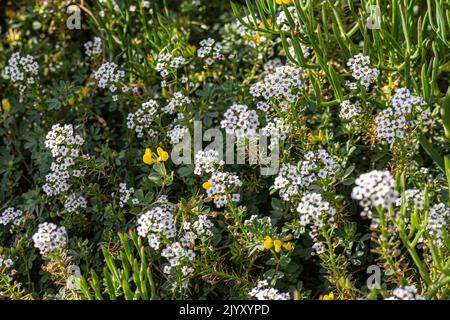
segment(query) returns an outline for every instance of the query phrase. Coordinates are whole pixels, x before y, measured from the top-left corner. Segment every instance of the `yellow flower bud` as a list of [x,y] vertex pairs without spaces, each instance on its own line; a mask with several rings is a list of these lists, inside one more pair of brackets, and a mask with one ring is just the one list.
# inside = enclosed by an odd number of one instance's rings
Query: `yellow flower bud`
[[292,250],[292,244],[293,243],[289,242],[283,245],[283,246],[285,250],[290,251]]
[[279,253],[281,250],[282,244],[281,240],[276,240],[272,243],[274,243],[274,248],[275,252]]
[[70,106],[73,106],[75,104],[75,100],[72,96],[71,98],[69,98],[68,102]]
[[11,106],[10,102],[6,99],[2,99],[2,108],[7,112],[9,112],[11,108]]
[[322,299],[323,300],[334,300],[334,294],[335,293],[331,292],[330,293],[323,296]]
[[81,90],[81,96],[84,98],[86,98],[88,95],[90,91],[91,90],[87,87],[82,87]]

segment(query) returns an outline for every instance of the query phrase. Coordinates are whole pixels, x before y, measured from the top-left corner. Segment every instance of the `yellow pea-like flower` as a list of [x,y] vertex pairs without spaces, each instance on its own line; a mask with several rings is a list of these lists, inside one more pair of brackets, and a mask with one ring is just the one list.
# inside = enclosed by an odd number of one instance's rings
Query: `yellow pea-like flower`
[[73,106],[75,104],[75,100],[72,96],[71,98],[69,98],[68,102],[70,106]]
[[322,299],[323,300],[334,300],[334,294],[335,293],[331,292],[330,293],[323,296]]
[[286,243],[283,245],[283,246],[285,250],[290,251],[292,250],[292,243],[290,242]]
[[153,156],[152,152],[150,148],[146,148],[142,159],[145,164],[151,165],[158,161],[155,161],[157,160],[153,158]]
[[157,148],[157,153],[159,157],[160,158],[157,160],[166,161],[169,159],[169,155],[168,152],[164,151],[164,149],[160,147]]
[[202,185],[203,189],[207,190],[213,186],[213,184],[211,182],[207,181],[208,182],[204,182]]
[[276,4],[280,5],[285,4],[285,5],[289,5],[293,3],[293,0],[276,0]]
[[2,99],[2,108],[7,112],[9,112],[11,108],[11,106],[10,102],[6,99]]
[[270,236],[266,236],[265,241],[264,239],[263,245],[265,249],[269,250],[271,249],[273,245],[273,241],[271,237]]
[[275,252],[279,253],[281,250],[282,245],[282,241],[280,240],[276,240],[272,243],[274,244],[274,248]]

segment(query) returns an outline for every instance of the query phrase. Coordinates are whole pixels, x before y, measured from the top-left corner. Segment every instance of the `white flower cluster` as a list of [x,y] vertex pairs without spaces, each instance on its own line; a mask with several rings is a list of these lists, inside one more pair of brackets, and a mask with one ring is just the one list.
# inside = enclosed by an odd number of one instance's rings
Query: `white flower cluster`
[[216,166],[221,166],[225,164],[224,161],[219,159],[219,152],[215,150],[211,149],[205,151],[199,150],[195,156],[195,163],[194,174],[198,175],[202,175],[204,173],[212,173],[216,171]]
[[[352,73],[353,78],[354,78],[362,85],[367,89],[371,84],[375,82],[379,75],[379,70],[375,68],[370,68],[370,63],[371,61],[369,56],[364,56],[363,54],[359,54],[348,60],[347,65],[350,69]],[[352,87],[354,87],[354,83]]]
[[261,134],[266,136],[270,136],[277,137],[281,139],[286,139],[286,138],[289,133],[291,129],[290,125],[285,122],[283,118],[280,118],[276,117],[272,119],[269,119],[269,121],[266,126],[261,129]]
[[84,44],[85,52],[88,57],[98,56],[102,54],[102,41],[100,37],[94,37],[93,41],[88,41]]
[[176,229],[174,219],[172,207],[166,204],[162,204],[158,206],[153,208],[152,208],[140,216],[137,221],[137,231],[138,235],[144,238],[148,239],[150,247],[156,250],[159,250],[161,243],[161,238],[163,237],[168,239],[175,237],[176,233]]
[[51,166],[51,172],[45,176],[46,182],[43,187],[44,192],[49,196],[57,195],[68,190],[70,187],[69,178],[72,176],[84,176],[84,170],[75,169],[76,160],[81,157],[81,152],[80,148],[84,142],[84,139],[80,136],[74,134],[73,125],[65,125],[55,124],[46,136],[45,145],[51,152],[54,160]]
[[307,187],[319,179],[334,178],[335,159],[329,155],[327,151],[323,149],[318,149],[317,154],[310,150],[304,157],[304,158],[297,166],[289,164],[283,164],[280,169],[279,173],[274,182],[274,189],[280,190],[280,195],[283,200],[288,201],[292,200],[292,198],[299,194],[301,187]]
[[[219,171],[213,173],[211,177],[208,181],[213,185],[206,190],[208,197],[213,197],[215,205],[219,208],[223,207],[228,203],[227,198],[227,193],[237,187],[243,185],[238,176],[232,173],[224,172],[217,172]],[[240,193],[231,193],[230,196],[232,202],[240,202]]]
[[177,110],[177,108],[180,108],[191,103],[191,100],[180,92],[176,92],[165,107],[162,108],[162,111],[167,114],[174,114]]
[[178,144],[183,138],[185,134],[189,133],[189,131],[187,127],[183,125],[175,124],[167,133],[168,138],[169,136],[170,142],[173,146],[174,145]]
[[[276,22],[278,26],[279,26],[281,31],[290,31],[291,29],[288,18],[283,10],[281,10],[277,17]],[[300,23],[300,21],[297,14],[295,6],[289,6],[287,9],[294,23],[295,27],[299,27]]]
[[[211,231],[209,229],[213,227],[213,223],[208,219],[207,215],[203,214],[201,214],[197,216],[197,220],[192,224],[192,227],[196,234],[198,235],[202,235],[209,232]],[[209,234],[212,235],[212,233]]]
[[[184,259],[186,259],[189,261],[193,261],[195,258],[195,253],[193,249],[186,247],[182,246],[181,242],[174,242],[165,248],[161,251],[161,256],[165,257],[169,261],[169,265],[166,265],[163,270],[165,274],[170,274],[173,267],[180,266]],[[193,271],[192,269],[187,272],[187,274],[183,274],[183,276],[189,275]]]
[[353,103],[349,100],[344,100],[344,101],[340,103],[340,108],[339,117],[344,120],[353,120],[361,115],[362,110],[360,106],[359,102]]
[[17,52],[12,54],[12,55],[8,61],[8,65],[4,69],[4,75],[6,79],[10,79],[16,87],[18,86],[21,93],[25,91],[28,85],[34,84],[38,78],[39,66],[34,57],[30,55],[22,56]]
[[67,196],[65,200],[64,206],[66,210],[70,213],[77,213],[80,211],[77,209],[83,209],[87,208],[87,200],[82,196],[75,194],[70,194],[72,195]]
[[117,91],[120,80],[125,77],[125,72],[119,69],[118,65],[113,62],[104,62],[100,67],[94,74],[94,78],[98,81],[98,86],[103,89],[107,87],[112,94]]
[[249,93],[255,98],[262,98],[266,101],[275,98],[293,103],[301,96],[300,90],[304,87],[301,78],[301,69],[291,66],[281,66],[276,68],[274,72],[269,73],[264,79],[251,87]]
[[308,227],[310,237],[315,241],[313,248],[317,254],[321,254],[324,250],[324,244],[318,240],[318,230],[326,224],[330,224],[334,222],[334,216],[336,213],[336,209],[330,206],[329,202],[323,199],[321,195],[317,193],[311,192],[305,194],[302,198],[300,203],[298,204],[297,211],[300,215],[300,224],[302,227],[302,233]]
[[[423,191],[416,189],[407,189],[409,190],[405,190],[405,203],[408,208],[412,210],[414,210],[415,206],[417,206],[419,210],[423,210],[424,206],[424,195]],[[402,198],[400,197],[396,199],[395,204],[398,207],[400,207],[402,203]]]
[[225,57],[222,53],[222,45],[211,38],[207,38],[209,39],[205,39],[200,42],[200,47],[197,51],[197,56],[200,58],[204,59],[205,63],[204,69],[205,68],[206,70],[208,66],[212,65],[215,61],[220,60],[224,60]]
[[449,231],[450,225],[450,210],[448,206],[443,203],[439,203],[434,205],[429,209],[428,222],[426,228],[432,237],[436,238],[435,244],[439,246],[439,247],[443,245],[442,238],[445,230]]
[[32,237],[33,242],[35,247],[38,248],[41,254],[45,255],[55,250],[59,250],[66,246],[67,240],[67,235],[65,227],[59,227],[52,223],[45,222],[38,225],[38,230]]
[[397,288],[392,291],[392,296],[386,299],[387,300],[425,300],[424,296],[418,294],[418,290],[416,286],[414,285],[409,285],[402,288]]
[[184,58],[182,56],[176,57],[169,53],[164,53],[166,54],[161,54],[158,56],[158,60],[154,70],[158,71],[160,73],[161,77],[166,78],[169,74],[169,69],[178,69],[183,66],[186,62]]
[[356,186],[353,189],[351,194],[352,198],[359,201],[359,203],[364,209],[361,215],[363,216],[368,215],[369,218],[373,218],[371,216],[370,207],[380,206],[385,210],[389,209],[390,205],[395,203],[399,193],[395,189],[395,180],[389,171],[373,170],[358,177],[355,181]]
[[392,99],[392,105],[379,114],[375,120],[377,127],[377,134],[379,139],[382,143],[389,144],[395,141],[396,138],[405,138],[406,135],[420,125],[427,125],[431,123],[431,116],[429,110],[425,109],[426,103],[420,97],[412,95],[408,89],[404,88],[399,88]]
[[259,125],[259,122],[257,114],[255,110],[251,110],[245,105],[237,104],[233,104],[224,114],[224,120],[221,121],[221,128],[224,128],[227,134],[231,135],[236,136],[237,139],[254,136]]
[[166,201],[168,199],[160,197],[156,202],[158,205],[140,216],[137,222],[137,229],[138,235],[148,239],[149,246],[157,251],[161,249],[161,256],[165,257],[170,263],[163,268],[164,273],[170,275],[172,268],[181,266],[182,275],[186,277],[191,274],[194,270],[186,265],[185,262],[194,261],[195,255],[193,243],[195,239],[212,235],[209,229],[213,226],[212,222],[203,214],[197,216],[194,222],[185,221],[183,224],[183,234],[177,237],[177,230],[174,214],[175,207]]
[[25,220],[25,218],[22,210],[17,209],[10,207],[6,209],[5,209],[0,216],[0,224],[6,226],[11,223],[12,223],[13,226],[21,226]]
[[270,288],[267,281],[263,280],[258,282],[256,287],[252,289],[249,293],[250,298],[254,298],[257,300],[288,300],[291,298],[290,297],[289,293],[280,293],[277,289],[273,288]]
[[134,130],[139,138],[143,137],[145,133],[149,136],[153,136],[157,134],[156,130],[151,129],[155,116],[157,113],[159,105],[158,105],[157,101],[151,99],[143,103],[140,108],[133,113],[128,114],[127,119],[127,128]]
[[[120,183],[119,186],[119,207],[122,208],[127,204],[133,194],[134,194],[135,190],[133,187],[128,188],[126,183]],[[134,198],[131,200],[133,204],[138,204],[139,202],[138,198]],[[116,195],[113,191],[112,196]]]

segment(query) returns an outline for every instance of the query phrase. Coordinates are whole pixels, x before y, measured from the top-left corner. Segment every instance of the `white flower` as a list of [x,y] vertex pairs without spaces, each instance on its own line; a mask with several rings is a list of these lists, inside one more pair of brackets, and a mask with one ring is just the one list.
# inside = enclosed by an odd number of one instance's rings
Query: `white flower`
[[77,209],[83,209],[87,208],[87,202],[85,198],[76,194],[72,194],[67,197],[65,201],[64,206],[67,211],[71,213],[77,213],[80,211]]
[[360,117],[361,115],[362,110],[359,104],[359,102],[353,103],[352,102],[348,100],[344,100],[341,104],[340,102],[340,108],[339,117],[344,120],[353,120],[356,118]]
[[283,164],[274,182],[273,188],[280,191],[281,198],[286,201],[290,201],[300,192],[300,188],[306,188],[319,179],[323,179],[334,178],[334,171],[336,164],[334,158],[329,155],[324,149],[320,149],[315,153],[310,151],[305,155],[303,160],[299,162],[297,166],[289,164]]
[[23,217],[23,212],[24,211],[10,207],[6,209],[5,209],[0,216],[0,224],[4,225],[5,226],[11,223],[15,226],[22,226],[25,219],[24,215]]
[[367,88],[373,83],[375,82],[379,75],[379,70],[375,68],[370,68],[369,66],[371,61],[369,56],[365,56],[361,54],[359,54],[348,60],[347,65],[350,69],[354,78],[362,85]]
[[70,188],[69,178],[72,176],[80,176],[84,175],[84,170],[74,168],[77,160],[83,157],[80,147],[84,144],[84,140],[81,136],[74,133],[73,126],[69,124],[65,125],[56,124],[52,126],[52,130],[47,133],[45,141],[45,146],[50,150],[54,160],[51,166],[51,172],[45,176],[46,183],[43,187],[44,192],[49,196],[57,195],[66,191]]
[[197,51],[197,56],[200,58],[204,59],[205,64],[204,68],[206,69],[209,65],[211,65],[217,60],[224,60],[224,56],[222,53],[222,45],[219,43],[215,42],[215,40],[211,38],[207,38],[209,39],[205,39],[200,42],[200,47]]
[[300,215],[300,219],[299,221],[303,232],[307,229],[309,229],[309,234],[315,242],[313,248],[318,255],[324,251],[324,246],[318,239],[318,230],[324,226],[333,223],[336,211],[327,201],[323,199],[321,195],[317,193],[306,193],[302,198],[300,203],[298,204],[297,211]]
[[240,195],[237,193],[229,193],[234,189],[243,185],[238,176],[232,173],[215,171],[212,175],[208,181],[213,185],[206,190],[208,197],[213,197],[215,205],[219,208],[224,206],[228,203],[227,194],[230,194],[232,202],[240,202]]
[[180,92],[176,92],[165,107],[162,108],[162,111],[167,114],[174,114],[177,110],[177,108],[180,108],[187,105],[191,103],[191,100]]
[[127,127],[134,130],[139,138],[143,137],[145,134],[149,136],[153,136],[157,134],[157,132],[151,128],[157,114],[159,106],[155,100],[151,99],[141,104],[143,105],[133,113],[128,114],[127,119]]
[[258,282],[256,287],[252,289],[249,293],[250,298],[254,298],[257,300],[288,300],[291,298],[290,297],[289,293],[279,293],[278,289],[273,288],[269,288],[267,280],[263,280]]
[[183,138],[185,134],[189,133],[189,131],[187,127],[182,125],[177,124],[172,127],[172,129],[167,132],[167,136],[168,136],[172,145],[175,145],[179,143]]
[[219,152],[215,150],[211,149],[206,151],[198,151],[195,157],[195,163],[194,174],[198,175],[202,175],[204,173],[211,173],[216,171],[216,166],[220,166],[224,165],[224,161],[219,159]]
[[413,285],[408,285],[402,288],[397,288],[392,291],[392,296],[388,298],[385,299],[387,300],[425,300],[424,296],[418,294],[417,286]]
[[274,98],[282,101],[284,100],[291,103],[295,102],[299,98],[301,97],[301,89],[303,88],[303,84],[301,80],[301,69],[291,66],[280,66],[275,69],[275,71],[268,73],[263,80],[257,83],[250,88],[250,94],[255,98],[261,98],[267,101]]
[[12,55],[8,61],[8,65],[4,69],[3,75],[6,79],[10,79],[13,83],[15,87],[19,87],[21,94],[23,94],[29,84],[34,84],[38,78],[39,66],[34,57],[30,55],[22,56],[17,52],[12,54]]
[[380,113],[375,120],[377,127],[377,136],[381,143],[386,144],[391,144],[397,139],[404,139],[409,134],[414,132],[415,128],[421,125],[427,125],[431,123],[431,115],[428,109],[424,109],[426,103],[420,97],[412,95],[408,89],[404,88],[399,88],[392,99],[392,105]]
[[353,199],[358,200],[360,205],[365,209],[361,214],[363,216],[368,215],[371,219],[370,207],[375,207],[379,206],[387,211],[392,203],[393,205],[398,197],[398,193],[395,189],[395,181],[390,172],[386,171],[375,170],[363,174],[354,181],[356,185],[353,189],[351,195]]
[[108,88],[110,92],[114,93],[117,89],[117,85],[118,85],[121,79],[125,77],[124,71],[120,70],[117,65],[113,62],[104,62],[100,67],[94,74],[94,78],[98,81],[98,86],[101,88]]
[[64,227],[59,227],[52,223],[44,222],[46,223],[40,223],[38,227],[38,231],[32,237],[35,247],[38,248],[41,254],[45,255],[55,250],[59,250],[66,246],[67,240],[67,235],[66,231]]
[[102,41],[100,37],[94,37],[93,41],[88,41],[84,44],[85,50],[85,52],[88,57],[98,56],[102,54]]
[[224,128],[227,134],[235,136],[239,139],[247,136],[249,137],[254,136],[259,125],[258,117],[255,110],[250,110],[246,105],[234,104],[224,113],[224,120],[221,121],[221,128]]

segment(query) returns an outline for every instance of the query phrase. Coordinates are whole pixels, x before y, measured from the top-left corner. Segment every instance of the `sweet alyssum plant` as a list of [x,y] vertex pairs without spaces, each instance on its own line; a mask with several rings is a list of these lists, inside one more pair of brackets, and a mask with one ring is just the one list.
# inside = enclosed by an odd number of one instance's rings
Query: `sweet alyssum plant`
[[[2,39],[0,43],[0,97],[1,101],[0,134],[0,297],[7,299],[388,299],[448,299],[450,285],[449,194],[450,187],[449,136],[450,129],[449,58],[449,5],[445,0],[409,1],[314,1],[306,0],[188,1],[99,0],[81,2],[81,30],[68,30],[66,25],[68,0],[47,2],[7,1],[0,5]],[[198,135],[198,122],[204,130],[216,129],[233,137],[233,146],[251,147],[259,144],[258,135],[270,138],[269,149],[278,152],[277,171],[271,175],[261,175],[262,160],[230,163],[220,156],[224,150],[202,149],[191,153],[191,163],[179,163],[174,156],[180,143]],[[202,148],[212,141],[201,136]]]

